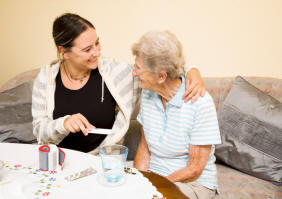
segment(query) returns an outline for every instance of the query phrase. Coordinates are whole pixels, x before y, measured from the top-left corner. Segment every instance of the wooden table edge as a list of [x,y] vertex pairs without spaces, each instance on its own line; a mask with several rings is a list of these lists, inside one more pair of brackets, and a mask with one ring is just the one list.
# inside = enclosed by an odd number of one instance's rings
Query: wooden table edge
[[140,171],[144,176],[144,177],[148,178],[151,183],[156,187],[159,192],[163,194],[163,196],[167,198],[168,199],[190,199],[185,195],[180,191],[180,190],[175,184],[171,182],[166,178],[153,172],[141,171]]

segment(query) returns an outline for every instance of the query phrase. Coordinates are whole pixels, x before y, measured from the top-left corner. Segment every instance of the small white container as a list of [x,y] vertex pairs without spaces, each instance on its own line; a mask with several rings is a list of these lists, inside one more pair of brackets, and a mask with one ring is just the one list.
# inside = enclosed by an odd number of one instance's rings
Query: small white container
[[49,171],[53,171],[57,169],[59,166],[59,151],[57,146],[52,144],[49,145],[50,149],[48,156],[48,169]]

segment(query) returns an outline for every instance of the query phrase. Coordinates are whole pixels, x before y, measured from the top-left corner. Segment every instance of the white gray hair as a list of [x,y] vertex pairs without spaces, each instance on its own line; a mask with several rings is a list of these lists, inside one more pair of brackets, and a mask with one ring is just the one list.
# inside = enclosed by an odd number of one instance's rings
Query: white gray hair
[[180,42],[175,35],[168,31],[150,31],[142,36],[139,41],[132,46],[132,52],[134,56],[138,56],[149,69],[153,72],[159,72],[163,71],[167,73],[167,78],[171,80],[177,79],[184,74],[184,67],[185,61],[182,50],[182,46]]

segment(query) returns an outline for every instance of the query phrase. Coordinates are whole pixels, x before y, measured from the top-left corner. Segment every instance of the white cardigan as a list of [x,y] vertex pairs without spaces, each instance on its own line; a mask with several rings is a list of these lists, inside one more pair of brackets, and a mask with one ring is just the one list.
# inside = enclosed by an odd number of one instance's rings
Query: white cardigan
[[[111,59],[100,58],[98,69],[110,92],[120,108],[112,128],[113,133],[107,136],[101,145],[105,145],[117,143],[123,138],[129,127],[131,115],[140,96],[141,90],[139,87],[139,83],[138,78],[132,78],[132,68],[129,64],[116,62]],[[56,84],[55,80],[59,70],[60,63],[58,61],[57,63],[48,65],[42,68],[39,73],[34,82],[32,98],[33,133],[37,138],[39,144],[59,144],[70,132],[64,128],[64,121],[69,115],[55,119],[53,119],[54,102],[54,96]],[[91,152],[97,153],[97,148]]]

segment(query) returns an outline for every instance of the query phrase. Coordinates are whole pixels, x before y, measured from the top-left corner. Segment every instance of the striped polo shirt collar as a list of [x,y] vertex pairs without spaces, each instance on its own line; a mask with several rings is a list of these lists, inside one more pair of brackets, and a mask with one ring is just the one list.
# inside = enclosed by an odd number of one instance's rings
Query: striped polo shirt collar
[[[180,108],[184,102],[183,98],[182,100],[182,95],[184,94],[185,90],[185,79],[182,75],[181,78],[182,82],[180,87],[175,95],[167,104],[167,105],[171,105]],[[156,93],[152,91],[149,92],[149,97],[155,102],[156,102],[158,107],[161,108],[163,107],[162,102],[161,104],[161,97]],[[159,102],[160,100],[160,103],[157,102]]]
[[181,78],[182,82],[180,87],[175,95],[168,103],[169,104],[171,104],[172,105],[180,108],[184,102],[182,98],[183,93],[184,95],[185,89],[185,79],[182,75]]

